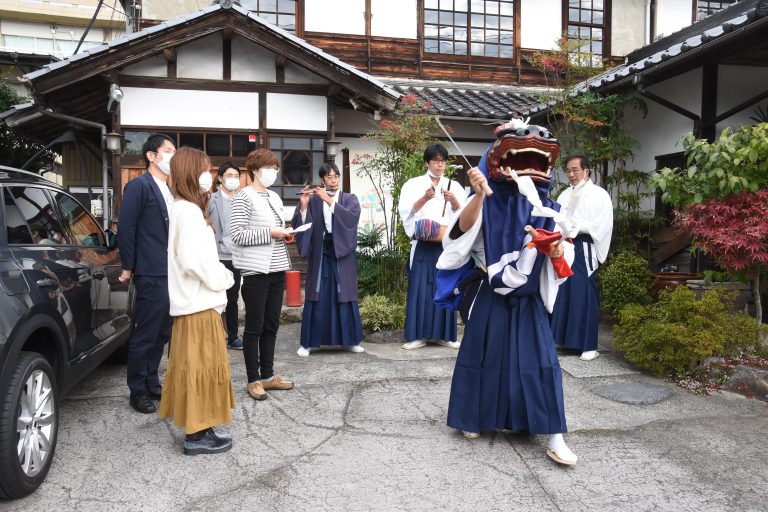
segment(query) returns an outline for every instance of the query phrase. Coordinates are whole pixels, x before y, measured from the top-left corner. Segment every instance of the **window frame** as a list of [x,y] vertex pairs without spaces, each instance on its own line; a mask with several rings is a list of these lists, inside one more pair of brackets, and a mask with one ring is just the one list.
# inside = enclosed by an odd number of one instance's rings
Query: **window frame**
[[[591,33],[591,29],[602,29],[602,35],[601,44],[602,50],[601,54],[593,53],[592,56],[599,56],[602,62],[611,60],[611,16],[612,0],[603,0],[603,21],[602,25],[591,22],[571,22],[570,19],[571,0],[563,0],[562,7],[563,32],[568,38],[569,43],[575,39],[570,37],[570,26],[580,28],[589,28]],[[593,8],[595,0],[591,0],[590,8],[581,7],[582,0],[576,0],[579,5],[573,8],[580,10],[600,11]],[[590,37],[589,41],[591,46],[592,42],[597,40]],[[584,53],[576,50],[575,55],[580,55]],[[581,41],[581,38],[575,40]]]
[[[419,2],[419,33],[422,55],[433,55],[442,58],[460,59],[470,61],[517,61],[520,48],[519,40],[520,26],[520,0],[488,0],[498,4],[497,14],[483,12],[479,13],[472,10],[472,0],[466,0],[466,11],[456,11],[456,0],[448,0],[452,2],[452,10],[443,9],[440,4],[446,0],[433,0],[437,2],[437,7],[433,8],[424,1]],[[452,51],[448,53],[441,50],[440,45],[442,41],[451,41]],[[450,39],[440,37],[440,30],[450,27],[452,35]],[[466,35],[463,41],[455,38],[456,28],[466,30]],[[456,14],[462,14],[466,16],[465,25],[456,25]],[[427,11],[437,13],[437,23],[427,21]],[[501,14],[501,4],[511,5],[512,14]],[[455,53],[456,43],[465,45],[466,53]],[[473,53],[473,45],[482,45],[485,50],[482,54]],[[442,24],[442,13],[450,14],[451,24]],[[430,41],[434,41],[438,44],[437,51],[430,51],[427,46]],[[483,41],[473,39],[475,30],[482,31]],[[483,27],[473,25],[473,18],[482,17]],[[433,27],[437,27],[437,37],[428,36],[427,32]],[[489,16],[495,16],[498,22],[495,27],[489,25]],[[487,49],[489,44],[495,45],[496,49],[495,54],[489,55]],[[511,22],[511,27],[502,26],[502,18],[509,18]],[[501,44],[502,36],[508,36],[512,39],[509,44]],[[496,42],[488,43],[489,31],[496,36]],[[508,48],[511,53],[507,55],[502,55],[502,48]]]
[[[274,0],[276,5],[275,10],[260,9],[260,4],[265,0],[252,0],[256,5],[255,10],[246,6],[247,11],[271,23],[272,23],[284,30],[302,38],[304,33],[303,22],[303,12],[304,4],[303,0],[290,0],[294,2],[294,9],[293,13],[294,21],[294,26],[293,30],[283,27],[280,23],[280,16],[288,16],[292,13],[282,12],[279,9],[281,2],[286,0]],[[276,17],[275,24],[261,14],[270,14]]]
[[[740,0],[734,0],[730,1],[726,0],[693,0],[693,23],[700,21],[720,12],[725,9],[730,7],[736,3],[740,3]],[[711,12],[705,16],[700,17],[703,7],[701,4],[707,4],[705,8],[711,8],[711,4],[720,4],[720,8],[718,10]]]

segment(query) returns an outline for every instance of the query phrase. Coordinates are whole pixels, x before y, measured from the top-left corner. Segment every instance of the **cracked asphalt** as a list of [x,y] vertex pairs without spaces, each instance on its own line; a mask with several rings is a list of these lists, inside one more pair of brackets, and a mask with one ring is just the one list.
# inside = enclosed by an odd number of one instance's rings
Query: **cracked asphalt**
[[[443,510],[482,511],[768,511],[768,410],[763,403],[734,395],[694,396],[675,385],[635,370],[611,352],[608,332],[601,334],[601,357],[587,364],[572,354],[561,354],[569,432],[565,439],[580,459],[576,467],[560,467],[545,456],[545,437],[509,432],[485,432],[478,440],[467,440],[444,424],[456,350],[433,345],[414,351],[402,351],[399,344],[364,343],[367,353],[357,354],[330,350],[312,353],[306,360],[296,356],[300,324],[288,324],[280,329],[276,359],[277,372],[296,381],[295,390],[271,393],[269,399],[259,403],[247,397],[242,353],[229,350],[237,404],[232,425],[223,428],[234,436],[234,449],[222,455],[187,457],[181,452],[182,431],[155,415],[136,414],[129,406],[124,366],[104,364],[63,399],[57,452],[46,482],[34,494],[22,500],[0,503],[0,511],[56,510],[67,511],[254,511],[420,511]],[[652,405],[632,405],[601,397],[591,390],[613,384],[646,384],[663,387],[669,397]]]

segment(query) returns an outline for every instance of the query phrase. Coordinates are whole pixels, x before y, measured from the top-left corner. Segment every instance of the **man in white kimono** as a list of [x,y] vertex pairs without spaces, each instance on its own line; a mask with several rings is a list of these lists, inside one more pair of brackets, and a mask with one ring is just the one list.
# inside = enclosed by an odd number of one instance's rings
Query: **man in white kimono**
[[595,272],[607,257],[611,240],[613,224],[613,204],[609,194],[590,180],[588,159],[582,155],[571,155],[565,159],[565,172],[571,186],[557,198],[566,219],[567,231],[564,235],[572,238],[575,248],[575,260],[572,266],[573,276],[561,285],[551,318],[551,326],[556,345],[581,351],[580,360],[589,361],[599,356],[597,349],[599,318],[599,299]]
[[424,150],[424,160],[427,168],[425,174],[408,180],[402,187],[398,207],[405,233],[413,240],[408,265],[408,284],[403,349],[410,350],[425,346],[428,341],[452,348],[458,348],[456,311],[438,307],[434,302],[435,290],[436,263],[442,251],[442,237],[446,227],[466,200],[466,193],[459,183],[443,176],[448,161],[448,150],[440,144],[432,144]]

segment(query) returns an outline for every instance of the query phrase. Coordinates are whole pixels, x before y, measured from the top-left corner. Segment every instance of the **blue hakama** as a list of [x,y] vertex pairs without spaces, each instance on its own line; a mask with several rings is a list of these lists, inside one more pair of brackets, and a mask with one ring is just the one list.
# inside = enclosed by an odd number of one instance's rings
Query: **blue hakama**
[[504,296],[494,292],[486,280],[481,285],[467,322],[452,381],[447,423],[450,427],[471,432],[499,429],[526,431],[532,434],[549,434],[566,432],[561,371],[553,342],[545,307],[539,295],[535,294],[520,297]]
[[357,301],[338,302],[338,266],[332,243],[323,243],[323,250],[319,280],[319,300],[315,301],[307,300],[304,305],[300,343],[303,348],[315,348],[326,345],[331,345],[348,347],[358,345],[364,338]]
[[[599,312],[599,298],[596,280],[596,274],[588,275],[587,261],[594,261],[590,253],[591,237],[580,235],[574,240],[575,258],[572,268],[573,275],[561,285],[558,294],[551,319],[551,326],[555,344],[582,351],[588,351],[597,350],[598,340]],[[585,244],[588,248],[585,255]]]
[[442,251],[442,243],[418,241],[415,248],[408,278],[408,283],[406,303],[406,315],[404,331],[404,337],[407,342],[424,339],[452,341],[457,341],[457,319],[455,311],[437,307],[434,302],[434,298],[436,290],[436,263]]

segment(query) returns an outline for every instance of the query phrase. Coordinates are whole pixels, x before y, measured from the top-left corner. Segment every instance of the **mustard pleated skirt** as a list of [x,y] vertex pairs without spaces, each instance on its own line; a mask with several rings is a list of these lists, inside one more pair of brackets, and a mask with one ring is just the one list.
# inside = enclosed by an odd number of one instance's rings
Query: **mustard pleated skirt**
[[221,315],[213,309],[184,316],[174,317],[168,365],[163,387],[160,405],[160,418],[172,417],[175,425],[184,429],[188,435],[218,425],[231,423],[233,410],[235,405],[225,333]]

